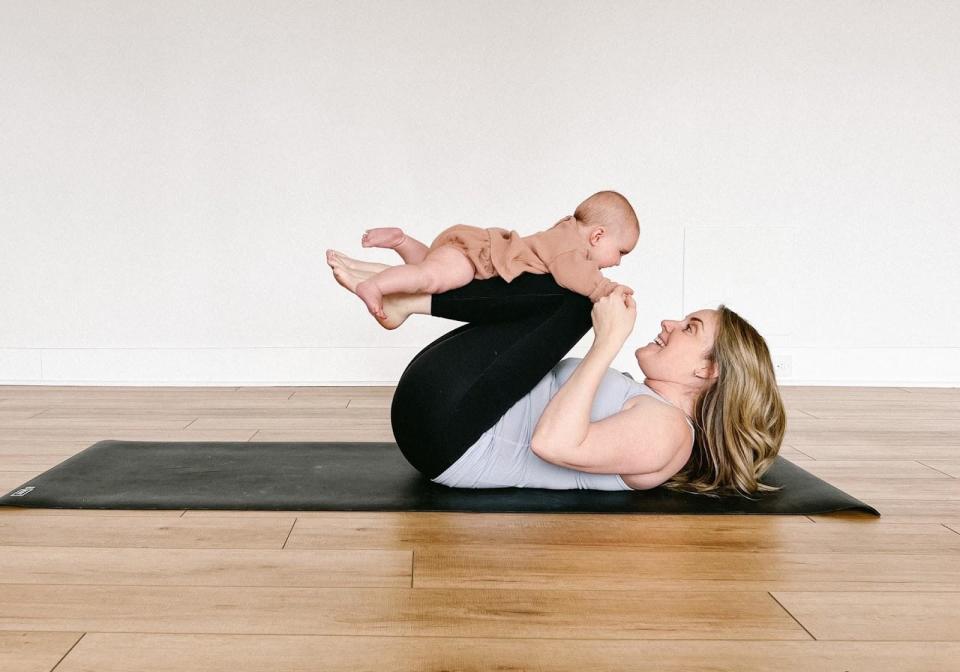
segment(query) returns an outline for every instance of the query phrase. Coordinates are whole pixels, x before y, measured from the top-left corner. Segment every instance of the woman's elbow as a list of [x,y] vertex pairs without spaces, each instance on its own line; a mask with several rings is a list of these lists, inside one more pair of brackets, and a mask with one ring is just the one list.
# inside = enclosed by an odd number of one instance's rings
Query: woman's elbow
[[559,458],[558,447],[563,448],[557,442],[540,437],[532,440],[530,446],[533,453],[542,459],[549,462],[554,462]]
[[540,437],[532,437],[530,445],[531,451],[536,455],[542,459],[546,459],[546,445],[549,444]]

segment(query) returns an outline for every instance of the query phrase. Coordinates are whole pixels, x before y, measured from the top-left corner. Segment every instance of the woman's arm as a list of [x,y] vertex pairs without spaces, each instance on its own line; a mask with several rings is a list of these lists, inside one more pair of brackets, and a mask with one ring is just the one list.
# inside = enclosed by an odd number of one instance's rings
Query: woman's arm
[[535,453],[540,446],[549,446],[551,451],[577,447],[582,443],[587,434],[590,423],[590,414],[599,385],[619,351],[620,344],[606,340],[596,339],[587,354],[570,377],[552,398],[539,419],[531,439],[531,448]]
[[594,342],[587,354],[574,372],[550,401],[539,419],[531,438],[531,449],[539,455],[539,447],[553,453],[579,447],[587,436],[591,422],[590,414],[599,385],[620,349],[632,330],[636,315],[636,307],[628,287],[619,285],[613,293],[602,298],[594,304],[591,315],[594,329]]
[[592,315],[595,333],[594,344],[578,367],[548,404],[535,429],[531,444],[532,451],[546,461],[565,467],[593,473],[640,474],[655,476],[645,480],[652,488],[666,480],[661,473],[680,447],[689,440],[686,422],[677,417],[677,410],[657,401],[648,400],[594,422],[589,420],[594,398],[607,369],[632,330],[635,317],[635,305],[631,297],[619,288],[611,295],[595,303]]

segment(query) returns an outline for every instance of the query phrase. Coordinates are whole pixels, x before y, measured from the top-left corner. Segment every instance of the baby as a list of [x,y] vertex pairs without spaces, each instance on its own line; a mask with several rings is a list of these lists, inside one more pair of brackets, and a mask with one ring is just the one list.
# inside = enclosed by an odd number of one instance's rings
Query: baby
[[380,320],[386,319],[382,303],[382,296],[397,293],[439,293],[465,285],[474,279],[486,279],[500,275],[508,283],[521,273],[552,274],[557,284],[596,301],[612,292],[618,284],[604,277],[599,269],[619,265],[622,256],[633,250],[639,238],[639,222],[628,200],[615,191],[600,191],[582,202],[571,216],[564,217],[549,229],[527,236],[498,227],[484,228],[460,224],[447,228],[438,235],[429,247],[409,238],[396,227],[371,229],[363,235],[363,247],[384,247],[396,249],[407,263],[386,269],[357,284],[355,292],[365,303],[370,313]]

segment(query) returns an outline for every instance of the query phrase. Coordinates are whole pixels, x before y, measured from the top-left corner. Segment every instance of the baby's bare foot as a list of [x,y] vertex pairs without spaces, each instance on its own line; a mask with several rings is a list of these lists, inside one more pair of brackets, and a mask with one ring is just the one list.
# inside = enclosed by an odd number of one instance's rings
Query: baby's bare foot
[[379,288],[372,277],[355,285],[354,293],[365,303],[369,312],[374,316],[381,320],[386,319],[386,315],[383,309],[383,296]]
[[366,272],[370,272],[377,273],[391,266],[384,264],[364,261],[350,257],[343,253],[336,250],[328,250],[327,253],[328,260],[332,257],[338,260],[344,266],[353,270],[360,270]]
[[[405,322],[411,313],[408,300],[411,295],[401,294],[390,294],[382,297],[382,309],[387,318],[383,319],[377,318],[380,325],[389,330],[395,329]],[[357,285],[375,275],[378,271],[368,271],[351,269],[343,265],[341,261],[334,255],[328,254],[328,263],[331,267],[335,278],[338,283],[349,291],[355,294]]]
[[342,286],[347,289],[352,293],[356,293],[356,286],[366,278],[357,276],[349,269],[339,266],[333,266],[333,274],[336,281]]
[[368,247],[395,248],[405,240],[405,235],[401,229],[396,227],[384,227],[367,230],[363,235],[361,243],[363,247]]

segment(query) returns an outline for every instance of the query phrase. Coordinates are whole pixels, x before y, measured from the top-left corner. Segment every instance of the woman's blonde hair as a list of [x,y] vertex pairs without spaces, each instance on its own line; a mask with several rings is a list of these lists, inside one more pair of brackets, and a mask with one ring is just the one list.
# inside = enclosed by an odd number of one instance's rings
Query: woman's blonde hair
[[661,486],[671,490],[710,496],[737,495],[751,499],[749,495],[759,492],[777,491],[781,488],[760,483],[759,479],[773,464],[779,451],[786,428],[786,413],[779,391],[770,354],[764,338],[747,321],[724,305],[720,303],[718,326],[713,348],[704,355],[718,366],[718,376],[696,401],[693,421],[696,426],[695,441],[691,457],[681,470]]

